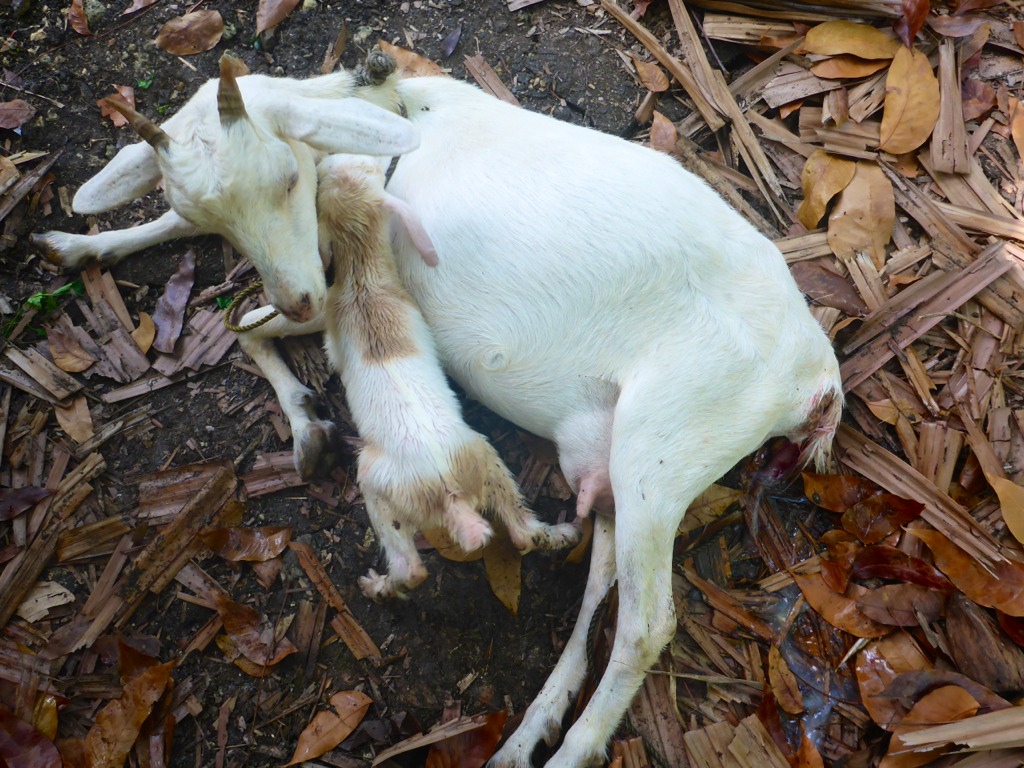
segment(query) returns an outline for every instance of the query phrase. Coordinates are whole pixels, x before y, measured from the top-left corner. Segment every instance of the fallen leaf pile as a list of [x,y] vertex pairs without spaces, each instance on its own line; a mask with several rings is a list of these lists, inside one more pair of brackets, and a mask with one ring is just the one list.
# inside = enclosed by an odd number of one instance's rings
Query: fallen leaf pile
[[[830,475],[809,474],[777,498],[715,485],[692,505],[677,536],[673,592],[679,623],[676,639],[647,677],[608,761],[615,768],[650,764],[653,756],[671,766],[1016,766],[1024,748],[1024,564],[1024,106],[1024,24],[1012,6],[994,0],[734,3],[715,0],[617,3],[601,0],[583,10],[590,26],[565,33],[598,36],[636,80],[641,140],[679,159],[777,243],[839,355],[848,404]],[[480,767],[513,722],[499,696],[490,711],[466,715],[453,703],[431,729],[388,707],[381,688],[400,684],[407,664],[400,637],[371,637],[346,602],[355,585],[335,583],[331,549],[377,547],[365,527],[341,543],[327,525],[316,540],[258,518],[262,497],[277,493],[346,516],[361,500],[345,470],[313,486],[299,480],[289,451],[266,452],[265,443],[290,434],[265,386],[235,391],[251,369],[222,323],[223,307],[253,271],[226,248],[224,281],[200,289],[194,252],[186,253],[149,314],[135,309],[143,296],[95,265],[76,276],[42,275],[38,292],[4,305],[0,368],[0,763],[38,768],[76,766],[246,765],[258,743],[277,765],[408,765]],[[150,395],[175,391],[184,399],[215,390],[220,411],[258,436],[231,455],[204,455],[202,425],[167,457],[143,456],[163,417]],[[0,221],[15,222],[69,199],[51,170],[61,153],[19,152],[0,156]],[[440,531],[426,531],[418,545],[486,575],[495,598],[523,620],[521,557],[500,537],[482,552],[466,555]],[[156,45],[179,57],[211,50],[228,36],[219,11],[196,7],[160,28]],[[550,444],[513,434],[521,462],[518,480],[528,501],[570,499]],[[344,424],[346,411],[315,340],[287,345],[288,360]],[[574,710],[582,711],[614,639],[614,595],[590,630],[594,668]],[[515,104],[511,73],[492,70],[484,53],[465,58],[466,69],[486,91]],[[28,97],[0,102],[0,129],[16,130],[38,119],[38,104]],[[298,3],[261,1],[245,34],[264,34],[287,18]],[[438,63],[384,40],[407,76],[443,74]],[[187,610],[203,612],[201,623],[173,646],[165,629]],[[175,739],[176,727],[189,717],[213,726],[190,745]],[[210,689],[210,669],[228,669],[244,683],[229,692]],[[92,35],[82,3],[72,0],[66,22],[77,35]],[[353,665],[330,670],[317,662],[332,643]],[[440,44],[443,58],[469,36],[453,24]],[[160,6],[138,0],[123,12],[135,19]],[[138,452],[133,472],[112,471],[125,452]],[[344,49],[344,31],[324,59],[329,71]],[[416,704],[440,712],[445,690]],[[509,13],[537,4],[544,0],[508,0]],[[127,101],[134,88],[104,82]],[[265,744],[278,731],[290,734],[287,743]],[[567,561],[585,561],[585,543]]]

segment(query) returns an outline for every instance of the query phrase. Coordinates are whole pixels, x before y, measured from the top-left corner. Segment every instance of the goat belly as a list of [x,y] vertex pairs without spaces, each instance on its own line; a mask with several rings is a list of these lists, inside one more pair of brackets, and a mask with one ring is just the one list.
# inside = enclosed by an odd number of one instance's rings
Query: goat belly
[[403,282],[415,298],[432,331],[445,369],[474,397],[526,429],[551,438],[564,415],[587,406],[579,382],[595,379],[616,383],[667,349],[698,352],[713,343],[763,361],[780,341],[819,332],[777,249],[703,183],[667,156],[622,140],[503,104],[464,84],[419,78],[398,85],[423,138],[419,149],[403,157],[387,189],[414,209],[438,250],[439,267],[428,268],[408,242],[397,241],[396,259]]

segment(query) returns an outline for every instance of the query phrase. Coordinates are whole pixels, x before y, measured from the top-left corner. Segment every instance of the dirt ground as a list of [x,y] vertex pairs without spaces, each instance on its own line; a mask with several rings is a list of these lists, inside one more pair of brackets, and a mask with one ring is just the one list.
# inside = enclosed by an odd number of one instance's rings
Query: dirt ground
[[[0,25],[5,31],[0,63],[24,92],[7,91],[3,98],[25,97],[39,113],[19,134],[0,131],[10,150],[65,150],[54,169],[55,185],[72,193],[135,136],[101,118],[95,100],[110,94],[112,85],[136,85],[137,109],[152,117],[172,113],[216,70],[220,54],[231,50],[255,72],[302,77],[318,72],[325,51],[347,22],[351,38],[341,64],[354,67],[380,37],[440,60],[442,39],[461,26],[461,40],[444,63],[456,78],[468,79],[463,56],[480,53],[527,108],[617,134],[629,131],[640,91],[611,46],[630,48],[621,27],[604,21],[596,31],[594,10],[555,0],[512,14],[500,0],[310,2],[296,10],[269,40],[253,45],[255,3],[208,2],[201,8],[219,10],[232,34],[210,51],[183,59],[166,54],[151,42],[162,23],[196,6],[163,2],[129,16],[120,16],[124,4],[98,0],[87,2],[94,37],[82,37],[66,27],[62,3],[27,0],[29,8],[16,19],[11,6],[0,5]],[[447,698],[461,699],[464,713],[510,706],[521,712],[539,689],[570,632],[585,578],[586,565],[563,565],[540,555],[526,558],[520,615],[512,617],[491,593],[480,563],[457,564],[426,554],[431,577],[412,601],[375,606],[360,595],[354,582],[378,557],[362,507],[344,503],[335,510],[293,489],[249,502],[245,523],[290,525],[319,552],[334,552],[329,572],[365,629],[395,662],[379,670],[354,661],[340,642],[326,647],[311,675],[290,659],[263,683],[223,661],[214,647],[185,659],[174,675],[201,681],[203,712],[185,720],[175,736],[173,766],[211,765],[219,707],[232,695],[238,698],[229,722],[228,765],[271,766],[285,761],[314,704],[287,710],[330,676],[334,689],[369,682],[386,707],[370,713],[381,720],[405,711],[426,726],[437,721]],[[268,385],[234,365],[221,365],[195,378],[132,402],[154,407],[154,427],[135,437],[116,437],[102,448],[111,482],[103,502],[108,512],[130,512],[135,504],[133,479],[164,466],[238,456],[255,443],[238,470],[247,471],[256,453],[289,450],[263,419],[245,428],[239,415],[225,415],[219,400],[249,401]],[[198,256],[196,291],[224,279],[222,245],[215,237],[156,247],[123,262],[114,271],[131,313],[150,312],[186,248],[194,248]],[[65,213],[55,198],[49,216],[38,210],[9,223],[0,255],[0,297],[15,305],[54,281],[28,244],[27,233],[55,229],[84,233],[91,221]],[[145,604],[132,625],[159,637],[165,659],[209,618],[209,611],[175,600],[170,590]],[[211,560],[203,564],[236,598],[272,616],[295,611],[297,599],[310,596],[287,570],[278,586],[267,592],[250,575]],[[514,428],[473,403],[466,406],[471,422],[496,442],[514,473],[519,471],[528,452]],[[153,218],[165,205],[156,193],[123,210],[96,217],[101,229],[129,226]],[[57,569],[53,575],[83,599],[96,575],[93,568]],[[125,408],[92,402],[93,420],[102,425]],[[541,496],[536,507],[549,518],[568,508],[568,503]],[[261,711],[253,732],[255,704],[279,693],[278,715]],[[473,672],[476,678],[461,695],[457,683]],[[16,412],[24,395],[15,393],[10,412]],[[106,386],[92,379],[96,393]]]

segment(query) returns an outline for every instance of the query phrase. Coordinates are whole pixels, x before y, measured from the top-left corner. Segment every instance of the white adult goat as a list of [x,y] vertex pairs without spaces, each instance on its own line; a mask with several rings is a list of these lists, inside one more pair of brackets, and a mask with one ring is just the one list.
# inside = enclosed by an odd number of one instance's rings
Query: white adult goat
[[[611,735],[646,673],[676,629],[671,588],[672,544],[680,519],[695,496],[768,437],[784,434],[799,445],[802,460],[823,461],[839,419],[842,398],[836,358],[774,246],[697,179],[664,154],[507,105],[463,83],[442,77],[394,82],[396,93],[421,137],[420,147],[400,159],[387,190],[412,206],[438,250],[440,266],[427,267],[407,237],[397,233],[394,241],[400,276],[422,309],[449,372],[474,398],[529,431],[556,441],[563,471],[574,488],[587,488],[594,497],[612,488],[615,514],[597,516],[590,574],[577,624],[552,675],[530,706],[520,727],[489,764],[525,768],[538,741],[557,739],[562,715],[586,675],[586,635],[595,610],[616,577],[620,586],[617,631],[609,665],[582,716],[569,730],[547,768],[578,768],[599,763]],[[126,149],[86,186],[94,210],[120,205],[152,184],[195,165],[185,154],[138,147]],[[245,78],[243,89],[253,126],[301,91],[318,116],[342,113],[354,104],[336,99],[353,91],[352,75],[339,73],[303,82]],[[245,159],[262,156],[265,133],[239,125],[205,134],[224,161],[203,168],[208,176],[240,176],[243,155],[219,145],[245,133]],[[317,248],[315,227],[293,228],[293,258],[311,259]],[[287,403],[303,390],[286,369],[263,366]],[[214,123],[211,85],[182,110],[207,110],[194,129]],[[185,216],[205,204],[182,188],[168,199]],[[282,189],[287,179],[277,172],[247,177],[259,190]],[[301,182],[292,193],[307,216],[315,201],[311,185]],[[269,211],[219,207],[216,213],[232,223]],[[49,235],[43,242],[66,264],[66,235]],[[393,124],[390,146],[408,141],[408,127]],[[147,182],[103,188],[131,171]],[[230,75],[221,78],[225,104],[234,101]],[[296,325],[292,331],[323,329],[322,321]],[[291,260],[273,265],[290,278]],[[176,130],[176,141],[189,143],[194,136]],[[370,152],[388,153],[384,138]],[[122,232],[121,250],[133,235]]]

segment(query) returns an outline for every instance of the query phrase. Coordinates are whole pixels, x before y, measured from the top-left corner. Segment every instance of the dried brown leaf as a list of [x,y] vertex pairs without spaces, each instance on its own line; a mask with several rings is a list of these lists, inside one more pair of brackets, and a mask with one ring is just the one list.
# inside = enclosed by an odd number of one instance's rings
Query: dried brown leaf
[[[964,689],[985,708],[994,711],[1009,708],[1011,703],[994,693],[987,687],[961,673],[946,669],[922,668],[908,670],[900,673],[876,696],[880,699],[886,699],[898,703],[906,711],[926,693],[946,685],[955,685]],[[968,599],[961,596],[964,601]]]
[[0,705],[0,765],[21,768],[59,768],[63,765],[61,756],[53,742],[33,726],[17,717],[4,707]]
[[768,661],[768,675],[771,688],[780,707],[790,715],[800,715],[805,709],[805,704],[796,677],[783,657],[777,645],[773,643],[769,648]]
[[1001,628],[1011,640],[1019,646],[1024,647],[1024,618],[1018,617],[1010,616],[1000,611],[996,611],[996,615],[998,623]]
[[855,554],[850,574],[852,578],[877,578],[902,581],[945,592],[952,592],[954,585],[933,566],[921,559],[907,554],[903,551],[887,545],[876,545],[862,548]]
[[825,768],[823,759],[817,747],[809,736],[801,729],[801,743],[796,755],[796,764],[795,768]]
[[642,85],[650,91],[656,93],[660,93],[669,89],[669,79],[662,69],[656,63],[650,62],[645,62],[634,55],[630,55]]
[[85,371],[96,362],[96,358],[84,349],[75,338],[55,328],[48,331],[47,340],[51,358],[56,366],[65,371],[75,373]]
[[909,522],[919,517],[924,508],[924,504],[887,493],[882,493],[868,498],[854,505],[844,513],[841,520],[843,528],[866,544],[876,544]]
[[826,585],[820,574],[805,574],[791,573],[792,577],[803,594],[808,604],[830,624],[857,637],[866,638],[874,638],[884,636],[892,628],[874,621],[862,612],[855,601],[868,590],[851,584],[845,594],[836,593]]
[[12,101],[0,102],[0,128],[11,130],[17,129],[36,114],[36,110],[27,102],[21,99],[13,99]]
[[353,732],[363,718],[372,703],[372,699],[361,692],[349,691],[337,693],[330,697],[330,702],[335,711],[322,711],[316,714],[311,722],[299,736],[296,748],[290,760],[285,766],[289,766],[319,757],[339,744]]
[[84,9],[83,0],[72,0],[68,12],[68,22],[72,29],[78,33],[85,36],[90,36],[93,34],[89,28],[87,16]]
[[111,102],[122,102],[133,108],[136,106],[134,92],[134,88],[130,86],[126,86],[114,85],[115,94],[98,100],[96,102],[101,111],[101,116],[110,119],[113,125],[119,128],[128,125],[128,120],[121,112],[111,106]]
[[254,609],[236,602],[219,593],[216,597],[216,608],[224,624],[224,629],[240,653],[255,664],[264,667],[274,666],[288,656],[297,652],[297,647],[287,638],[276,639],[274,625],[262,623],[258,614]]
[[445,74],[440,65],[412,51],[392,44],[382,39],[379,44],[383,52],[393,57],[406,77],[440,76]]
[[151,347],[155,338],[156,330],[155,324],[151,316],[147,312],[140,311],[138,325],[130,334],[132,338],[143,354],[147,354]]
[[484,550],[480,549],[467,553],[451,538],[446,529],[440,528],[434,528],[422,532],[422,536],[443,558],[456,562],[471,562],[482,558]]
[[905,708],[892,698],[880,696],[902,674],[930,668],[931,663],[918,647],[910,635],[902,632],[895,632],[887,637],[871,642],[857,655],[855,673],[862,703],[874,722],[889,731],[899,723]]
[[153,706],[162,696],[170,678],[170,674],[176,662],[172,661],[147,668],[122,687],[121,698],[112,701],[96,716],[94,724],[85,738],[85,746],[93,766],[119,766],[123,765],[143,723],[149,715]]
[[263,562],[277,557],[283,552],[290,540],[292,531],[290,527],[268,526],[257,528],[232,527],[215,529],[201,533],[200,537],[206,547],[225,559],[235,562],[244,561]]
[[847,279],[833,271],[819,264],[810,262],[797,262],[790,267],[790,271],[802,292],[816,303],[823,306],[837,308],[852,317],[862,317],[868,314],[868,307]]
[[890,65],[890,59],[864,59],[854,55],[842,54],[815,63],[810,69],[811,73],[820,78],[829,79],[857,79],[867,77]]
[[957,686],[944,686],[925,695],[915,704],[906,717],[905,723],[894,728],[887,755],[882,760],[878,768],[915,768],[931,763],[949,747],[925,752],[910,752],[898,753],[905,748],[901,736],[925,726],[952,722],[972,716],[976,713],[980,706],[967,691]]
[[938,118],[940,106],[940,92],[938,80],[926,55],[922,52],[902,47],[896,53],[887,75],[886,90],[880,133],[879,148],[892,154],[900,154],[917,149],[930,137]]
[[651,147],[667,154],[674,154],[678,137],[677,130],[673,122],[655,109],[652,116],[652,123],[650,131],[650,143]]
[[892,59],[900,47],[899,41],[883,31],[870,26],[843,20],[834,20],[822,23],[808,30],[803,47],[808,52],[823,55],[849,54],[865,59]]
[[1014,143],[1018,153],[1019,158],[1024,159],[1024,107],[1019,99],[1011,97],[1009,100],[1009,115],[1011,134]]
[[0,521],[9,520],[30,509],[38,502],[52,495],[53,491],[40,487],[30,486],[16,489],[0,489]]
[[37,697],[32,716],[32,724],[38,731],[51,740],[55,739],[58,731],[58,711],[64,707],[63,699],[54,694],[46,694],[40,693]]
[[930,0],[901,0],[901,16],[894,24],[894,29],[902,42],[908,48],[912,47],[915,38],[929,14],[931,4]]
[[980,118],[996,106],[997,97],[995,88],[981,80],[964,77],[961,84],[961,93],[964,121],[970,121]]
[[298,4],[298,0],[259,0],[256,21],[256,29],[257,35],[276,26],[289,16]]
[[802,473],[804,483],[804,493],[815,505],[837,513],[843,513],[851,507],[867,498],[881,493],[882,489],[876,484],[863,478],[846,475],[824,475],[806,472]]
[[176,273],[170,278],[164,292],[158,300],[154,311],[153,320],[157,331],[152,347],[161,352],[171,355],[183,327],[185,311],[194,281],[195,271],[195,252],[190,249],[182,258]]
[[927,22],[929,27],[939,34],[948,37],[965,37],[973,34],[984,24],[989,21],[985,16],[978,14],[972,14],[963,16],[955,15],[931,15]]
[[801,181],[804,198],[801,202],[797,212],[800,222],[808,229],[816,228],[824,215],[827,205],[835,195],[839,193],[853,180],[857,166],[855,162],[829,154],[822,149],[814,151],[805,162],[801,177]]
[[517,615],[522,584],[522,554],[518,551],[507,537],[496,537],[483,549],[483,558],[489,585],[493,593],[513,615]]
[[91,413],[85,396],[76,396],[66,405],[55,405],[55,413],[58,423],[67,435],[80,444],[94,436],[94,428]]
[[483,714],[483,726],[452,736],[432,745],[426,760],[426,768],[481,768],[492,757],[501,738],[507,714],[505,710]]
[[821,561],[821,575],[828,587],[839,593],[844,593],[849,585],[852,563],[861,546],[854,536],[840,529],[836,529],[822,534],[821,541],[827,546],[828,556]]
[[[992,691],[1003,692],[1013,692],[1024,689],[1024,651],[1016,645],[1006,636],[990,613],[962,594],[957,593],[952,596],[947,609],[945,628],[949,655],[958,670],[966,676]],[[970,692],[981,701],[977,694]]]
[[138,11],[155,4],[158,0],[133,0],[132,5],[128,8],[122,11],[121,15],[127,15]]
[[1024,487],[1018,485],[1005,477],[991,476],[986,473],[988,481],[998,497],[1002,514],[1008,529],[1018,541],[1024,543]]
[[892,184],[875,162],[857,161],[854,177],[840,194],[829,216],[828,227],[828,243],[833,252],[841,258],[852,258],[857,252],[867,252],[878,267],[885,263],[887,245],[891,239],[895,220],[895,197]]
[[1004,4],[1007,0],[963,0],[957,4],[955,13],[958,15],[965,14],[972,11],[979,10],[984,10],[996,7]]
[[220,40],[224,31],[224,23],[220,13],[215,10],[199,10],[171,19],[162,26],[155,41],[159,47],[170,54],[183,56],[196,54],[212,49]]
[[869,590],[857,597],[857,605],[864,614],[873,620],[882,624],[898,626],[918,626],[921,619],[932,621],[941,615],[944,605],[944,598],[941,593],[913,584],[892,584]]
[[926,529],[910,528],[906,533],[924,541],[932,552],[936,566],[962,591],[973,600],[983,606],[996,608],[1012,616],[1024,616],[1024,565],[1015,561],[1001,561],[994,564],[990,572],[940,532]]

